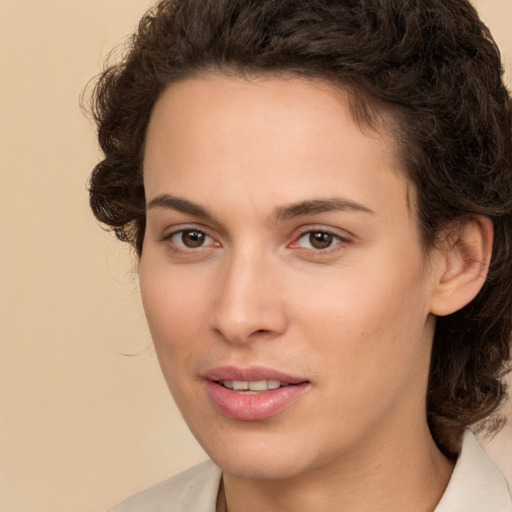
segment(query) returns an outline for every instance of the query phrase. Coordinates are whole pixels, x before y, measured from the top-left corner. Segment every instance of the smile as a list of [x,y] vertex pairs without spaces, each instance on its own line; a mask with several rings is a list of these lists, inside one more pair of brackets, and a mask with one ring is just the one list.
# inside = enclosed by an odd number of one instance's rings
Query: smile
[[244,368],[220,367],[209,372],[204,376],[207,396],[214,408],[224,416],[231,419],[243,421],[261,421],[277,415],[289,407],[298,399],[311,388],[311,383],[303,378],[290,376],[273,369],[261,367]]
[[281,387],[291,385],[288,383],[284,383],[277,380],[267,379],[269,380],[247,381],[223,381],[219,383],[227,389],[234,391],[248,394],[252,393],[265,392],[265,391],[278,389]]

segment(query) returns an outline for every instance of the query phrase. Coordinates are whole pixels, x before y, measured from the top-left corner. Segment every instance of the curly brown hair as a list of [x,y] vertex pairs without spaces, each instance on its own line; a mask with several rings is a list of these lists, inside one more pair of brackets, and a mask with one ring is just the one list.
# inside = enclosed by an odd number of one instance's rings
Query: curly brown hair
[[499,51],[490,33],[467,0],[163,0],[143,17],[122,61],[105,69],[95,85],[92,105],[104,158],[95,168],[90,179],[90,202],[96,218],[114,230],[118,238],[131,243],[141,255],[145,226],[145,198],[142,175],[145,134],[154,104],[168,84],[208,71],[245,74],[284,73],[321,79],[352,93],[352,111],[358,122],[371,126],[382,105],[392,112],[399,129],[394,134],[400,148],[403,171],[417,191],[416,215],[425,247],[433,247],[443,227],[481,214],[493,220],[495,235],[493,253],[488,278],[476,299],[456,313],[437,319],[427,399],[428,420],[437,443],[449,455],[455,451],[453,440],[465,426],[481,422],[496,412],[506,393],[503,378],[509,361],[512,318],[512,101],[504,85]]

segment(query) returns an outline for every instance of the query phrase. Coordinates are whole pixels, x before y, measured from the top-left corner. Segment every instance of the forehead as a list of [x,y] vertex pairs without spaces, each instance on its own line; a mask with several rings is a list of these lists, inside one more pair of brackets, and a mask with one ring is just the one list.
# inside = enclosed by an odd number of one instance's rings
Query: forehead
[[282,110],[294,110],[297,115],[310,113],[319,108],[317,115],[324,115],[326,121],[330,117],[324,107],[332,114],[337,114],[340,109],[353,120],[366,135],[383,139],[391,148],[396,146],[392,133],[398,123],[395,117],[395,107],[380,100],[367,93],[343,83],[336,84],[320,78],[304,77],[285,72],[281,73],[241,74],[235,71],[221,72],[199,72],[190,77],[171,84],[166,88],[157,101],[153,112],[160,110],[159,105],[171,102],[173,97],[179,97],[179,101],[173,107],[175,115],[186,110],[187,115],[193,114],[192,107],[197,106],[196,112],[204,113],[203,104],[208,103],[210,108],[215,106],[219,110],[227,110],[238,107],[241,102],[246,118],[250,113],[247,103],[253,104],[262,115],[269,115],[264,106],[270,106],[277,116]]
[[211,201],[225,193],[231,198],[238,197],[242,203],[254,202],[263,206],[271,197],[274,202],[287,203],[310,198],[340,195],[360,203],[373,202],[375,194],[386,200],[386,194],[398,191],[407,199],[407,187],[399,168],[396,146],[390,130],[363,128],[354,119],[347,94],[326,83],[294,77],[262,77],[249,80],[245,78],[214,74],[195,77],[169,86],[155,105],[148,129],[144,163],[144,176],[147,199],[166,192],[202,202]]

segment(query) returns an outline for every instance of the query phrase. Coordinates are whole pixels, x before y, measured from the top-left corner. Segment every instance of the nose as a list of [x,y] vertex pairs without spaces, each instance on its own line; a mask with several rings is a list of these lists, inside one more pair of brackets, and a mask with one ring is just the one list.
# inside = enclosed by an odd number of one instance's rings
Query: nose
[[220,274],[218,293],[212,312],[211,321],[212,328],[221,334],[224,339],[232,343],[246,343],[256,338],[265,335],[265,339],[271,338],[283,333],[287,326],[287,320],[277,265],[269,258],[253,253],[233,255],[229,261],[225,261]]

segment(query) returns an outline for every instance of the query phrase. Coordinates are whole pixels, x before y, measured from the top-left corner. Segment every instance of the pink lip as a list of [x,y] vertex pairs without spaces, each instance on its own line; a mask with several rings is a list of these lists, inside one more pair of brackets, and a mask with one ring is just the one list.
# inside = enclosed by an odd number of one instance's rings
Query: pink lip
[[[275,370],[263,367],[238,368],[225,366],[217,368],[208,372],[204,375],[208,397],[219,412],[230,418],[245,421],[260,421],[271,417],[282,411],[290,405],[310,387],[310,382],[303,378],[291,376]],[[251,394],[239,393],[228,389],[221,385],[220,381],[235,381],[278,380],[289,385],[277,389]]]
[[242,368],[230,366],[221,366],[204,373],[204,378],[213,381],[226,381],[230,380],[247,381],[270,380],[279,380],[280,382],[292,384],[298,384],[306,381],[307,379],[286,374],[277,370],[261,366],[253,366],[245,368]]

